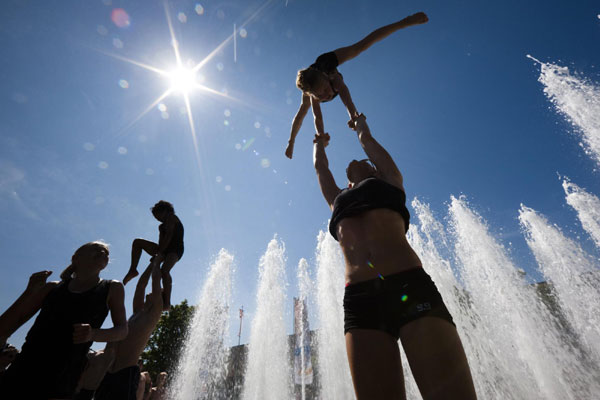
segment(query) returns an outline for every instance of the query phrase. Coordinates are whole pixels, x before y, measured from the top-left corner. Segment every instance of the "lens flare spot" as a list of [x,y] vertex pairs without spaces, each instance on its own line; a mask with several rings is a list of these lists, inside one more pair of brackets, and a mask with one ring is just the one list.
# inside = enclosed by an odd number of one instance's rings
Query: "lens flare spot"
[[260,164],[262,168],[266,168],[270,167],[270,160],[266,158],[262,158]]
[[170,116],[168,112],[164,111],[162,112],[161,113],[161,118],[167,120],[165,119],[169,119]]
[[256,138],[252,138],[247,141],[245,141],[244,146],[243,144],[242,150],[245,151],[254,143],[255,139]]
[[167,108],[165,104],[163,103],[159,103],[157,107],[159,111],[163,112],[167,111]]
[[108,32],[107,28],[103,25],[98,25],[97,28],[97,33],[103,36],[104,36],[108,34]]
[[118,27],[121,28],[125,28],[130,26],[131,22],[130,18],[128,14],[124,9],[120,8],[117,8],[112,10],[111,15],[111,19],[114,24]]
[[286,104],[289,105],[293,104],[292,103],[292,99],[288,97],[286,100]]
[[178,20],[182,23],[186,23],[187,21],[187,17],[185,13],[181,12],[179,12],[178,15]]
[[256,121],[254,124],[254,127],[257,129],[259,129],[261,126],[260,122]]
[[408,297],[405,293],[404,295],[401,296],[401,301],[403,302],[407,301]]
[[240,150],[242,147],[243,146],[239,143],[237,143],[236,142],[235,147],[236,150]]
[[247,37],[247,33],[246,29],[243,28],[239,30],[239,33],[240,37],[245,38]]
[[380,274],[379,273],[379,278],[382,280],[384,280],[384,277]]
[[123,42],[118,38],[113,38],[113,46],[118,49],[122,49],[124,46]]
[[154,170],[152,168],[148,168],[145,170],[145,174],[149,176],[154,175]]
[[147,136],[146,136],[142,134],[138,138],[139,142],[144,143],[148,141]]
[[87,151],[93,151],[95,149],[95,145],[89,142],[87,142],[83,144],[83,148]]
[[129,84],[127,80],[123,79],[120,79],[118,83],[121,88],[125,89],[129,88]]
[[218,18],[222,20],[225,18],[225,14],[223,10],[218,10],[217,15]]
[[128,153],[128,149],[126,147],[122,146],[121,146],[119,147],[118,147],[117,151],[120,155],[124,155]]
[[105,201],[105,199],[103,197],[99,196],[94,199],[94,202],[96,205],[100,205],[104,203]]
[[221,183],[223,179],[221,176],[217,176],[215,179],[217,183]]
[[107,162],[103,161],[102,161],[98,163],[98,167],[101,169],[107,169],[109,165],[108,164]]
[[103,4],[107,6],[113,5],[112,4],[112,0],[102,0]]
[[225,109],[224,112],[224,116],[229,117],[231,116],[231,111],[229,109]]
[[227,185],[224,187],[225,191],[231,191],[231,186],[229,185]]
[[195,12],[199,15],[203,15],[204,13],[204,9],[202,5],[200,4],[196,4],[195,7]]
[[220,62],[216,64],[218,65],[216,66],[218,71],[223,71],[224,67],[223,63]]
[[14,93],[12,97],[13,101],[14,101],[19,104],[25,104],[28,100],[27,96],[22,93]]
[[374,265],[369,261],[368,260],[367,264],[370,268],[374,268]]

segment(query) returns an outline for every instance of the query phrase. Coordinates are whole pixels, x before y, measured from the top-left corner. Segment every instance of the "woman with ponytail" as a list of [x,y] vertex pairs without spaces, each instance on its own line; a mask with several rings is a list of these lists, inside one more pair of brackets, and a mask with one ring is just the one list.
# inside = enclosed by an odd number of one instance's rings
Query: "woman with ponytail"
[[[110,342],[122,340],[127,334],[127,323],[124,302],[124,288],[121,282],[101,279],[100,272],[107,266],[109,259],[109,249],[105,243],[97,241],[84,244],[72,255],[71,264],[61,274],[62,282],[45,282],[51,271],[45,271],[35,274],[36,278],[11,308],[10,326],[3,326],[4,336],[9,336],[32,317],[39,309],[40,313],[28,333],[20,353],[7,370],[0,383],[0,398],[47,399],[68,399],[72,397],[86,362],[86,356],[93,341]],[[100,329],[110,310],[113,328]]]

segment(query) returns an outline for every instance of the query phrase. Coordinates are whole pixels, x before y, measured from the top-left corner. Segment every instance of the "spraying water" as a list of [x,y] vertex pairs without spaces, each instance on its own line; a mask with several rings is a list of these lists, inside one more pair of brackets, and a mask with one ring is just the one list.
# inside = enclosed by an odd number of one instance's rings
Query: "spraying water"
[[339,245],[328,232],[320,231],[318,237],[318,242],[316,254],[317,266],[317,308],[319,325],[318,340],[319,368],[321,387],[321,398],[331,400],[349,400],[355,398],[345,348],[343,314],[344,278],[344,271],[345,265]]
[[579,129],[582,137],[582,145],[589,156],[600,166],[600,88],[596,85],[571,73],[568,68],[549,63],[543,63],[529,55],[527,57],[541,64],[541,73],[538,79],[544,86],[544,93],[556,108],[558,112],[565,116],[567,120]]
[[597,247],[600,248],[600,199],[592,194],[588,193],[572,182],[571,183],[566,177],[563,181],[562,185],[566,195],[566,200],[569,205],[574,208],[577,214],[583,228],[591,237],[594,241]]
[[576,372],[579,358],[571,353],[573,349],[560,333],[558,320],[540,300],[533,286],[526,284],[509,258],[505,249],[492,236],[482,218],[468,207],[465,199],[451,197],[450,214],[456,239],[456,253],[463,282],[481,319],[478,323],[486,335],[477,340],[489,341],[486,346],[493,349],[494,361],[500,373],[494,389],[497,395],[491,398],[540,399],[581,399],[581,385]]
[[[412,223],[407,237],[411,245],[423,262],[423,266],[435,282],[454,321],[464,346],[466,355],[469,362],[477,392],[484,398],[500,398],[504,395],[499,389],[497,382],[503,382],[502,371],[498,368],[494,355],[495,349],[482,339],[488,337],[484,327],[480,322],[481,318],[477,312],[477,307],[473,305],[461,285],[457,280],[451,266],[451,262],[441,255],[446,254],[448,258],[452,258],[451,251],[446,233],[442,224],[435,219],[429,207],[415,198],[411,203],[419,223]],[[407,384],[407,393],[415,390],[410,387],[410,380],[405,367],[405,380]]]
[[546,279],[551,282],[556,294],[560,301],[561,308],[578,337],[585,344],[585,352],[596,362],[596,370],[600,365],[600,301],[600,281],[598,277],[599,271],[591,257],[584,252],[579,245],[567,237],[555,226],[550,225],[546,218],[532,209],[522,205],[519,214],[519,220],[526,234],[526,240],[536,259]]
[[189,331],[188,336],[171,389],[169,398],[181,400],[212,399],[227,399],[226,394],[221,389],[225,378],[227,359],[229,351],[224,339],[229,335],[229,308],[231,303],[232,279],[234,268],[234,258],[226,250],[222,249],[211,266],[205,282],[201,290],[199,299]]
[[[309,338],[305,337],[305,325],[306,321],[303,317],[305,313],[304,308],[311,296],[312,283],[309,276],[308,269],[308,262],[303,257],[299,262],[297,275],[299,292],[300,315],[298,320],[300,325],[299,327],[300,337],[299,343],[301,344],[300,349],[300,365],[301,367],[306,365],[306,360],[307,355],[305,350],[306,348],[306,344],[309,340]],[[301,400],[306,400],[306,389],[305,374],[301,372]]]
[[247,400],[278,400],[291,398],[291,370],[286,329],[286,324],[283,318],[285,307],[285,252],[284,245],[274,238],[270,242],[265,253],[260,259],[258,288],[256,297],[257,305],[254,317],[251,324],[251,330],[242,399]]

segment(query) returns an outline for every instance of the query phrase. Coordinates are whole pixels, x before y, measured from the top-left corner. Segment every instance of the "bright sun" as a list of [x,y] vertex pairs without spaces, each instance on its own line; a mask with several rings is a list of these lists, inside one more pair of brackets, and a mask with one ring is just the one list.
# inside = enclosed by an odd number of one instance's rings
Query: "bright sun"
[[170,86],[173,91],[177,91],[185,94],[192,90],[197,84],[196,79],[196,72],[192,69],[188,69],[183,67],[179,67],[168,74],[170,81],[171,86]]

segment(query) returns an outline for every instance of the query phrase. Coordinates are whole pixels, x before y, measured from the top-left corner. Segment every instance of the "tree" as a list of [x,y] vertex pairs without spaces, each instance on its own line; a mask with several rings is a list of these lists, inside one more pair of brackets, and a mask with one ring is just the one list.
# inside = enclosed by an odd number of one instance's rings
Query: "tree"
[[155,329],[152,334],[144,351],[141,356],[146,370],[150,373],[154,382],[160,372],[167,371],[170,380],[176,369],[180,353],[185,343],[187,332],[196,307],[188,305],[187,300],[183,300],[180,304],[175,305],[171,307],[170,311],[163,313]]

